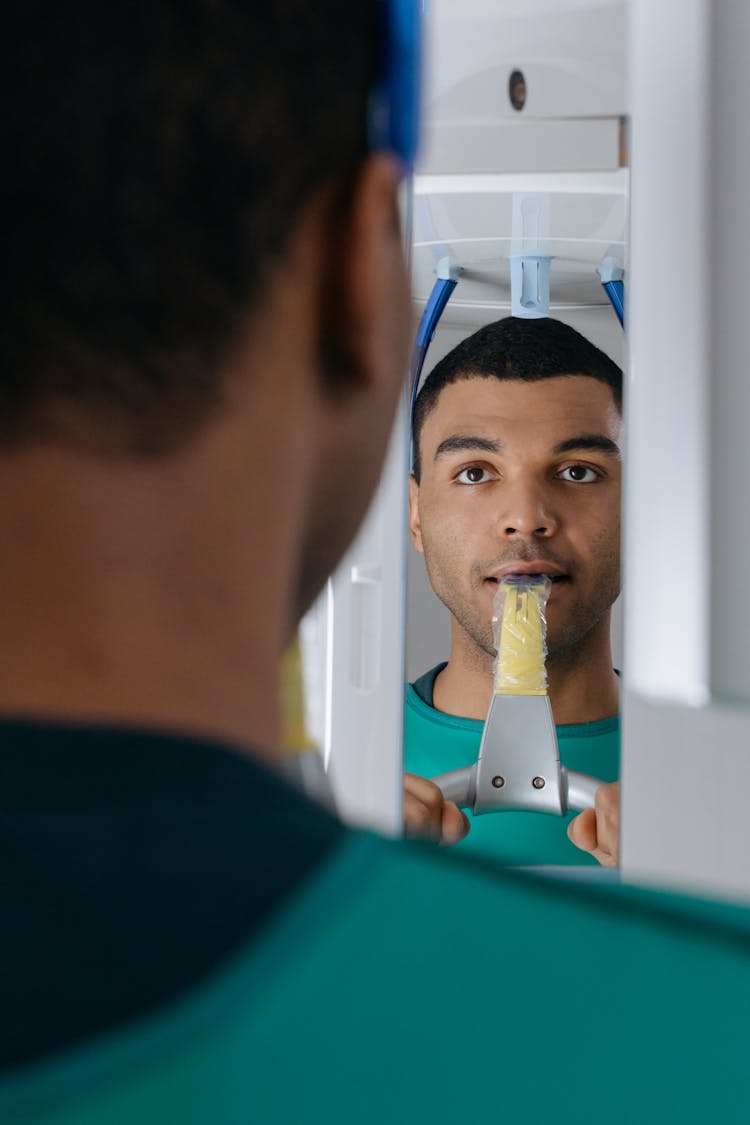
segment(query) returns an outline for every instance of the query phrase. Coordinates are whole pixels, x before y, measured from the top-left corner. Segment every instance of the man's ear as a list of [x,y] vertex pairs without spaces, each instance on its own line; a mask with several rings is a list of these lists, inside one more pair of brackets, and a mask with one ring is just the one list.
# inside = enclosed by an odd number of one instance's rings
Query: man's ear
[[419,485],[412,473],[409,479],[409,528],[412,541],[417,551],[423,554],[424,552],[422,540],[421,527],[418,502],[419,498]]
[[346,202],[333,202],[329,236],[326,241],[321,300],[321,357],[324,376],[332,391],[344,394],[358,385],[402,378],[405,372],[411,335],[408,278],[404,259],[398,207],[399,165],[395,158],[387,154],[377,154],[365,159],[348,189]]

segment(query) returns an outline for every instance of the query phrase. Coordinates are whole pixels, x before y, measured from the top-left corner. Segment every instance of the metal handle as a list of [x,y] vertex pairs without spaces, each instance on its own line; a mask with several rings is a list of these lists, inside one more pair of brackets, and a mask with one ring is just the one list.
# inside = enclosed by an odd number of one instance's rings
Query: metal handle
[[582,811],[586,809],[595,807],[595,792],[604,782],[589,775],[566,769],[567,768],[561,765],[561,779],[563,790],[563,804],[567,811]]
[[453,802],[460,808],[473,808],[476,794],[476,765],[448,772],[432,778],[432,782],[439,787],[445,799]]
[[[579,811],[594,807],[596,791],[603,783],[600,779],[560,766],[560,791],[562,812]],[[453,802],[461,808],[468,808],[474,811],[488,811],[475,809],[476,795],[476,765],[444,773],[431,779],[440,789],[445,799]],[[538,809],[538,805],[530,803],[497,808],[491,811],[507,811],[511,808],[521,810],[525,808],[531,810]]]

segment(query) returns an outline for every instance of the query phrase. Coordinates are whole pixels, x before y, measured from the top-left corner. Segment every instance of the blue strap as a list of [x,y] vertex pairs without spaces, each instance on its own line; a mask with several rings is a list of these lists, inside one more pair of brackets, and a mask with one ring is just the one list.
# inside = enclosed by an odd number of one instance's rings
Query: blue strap
[[371,93],[368,114],[369,147],[373,151],[390,150],[398,155],[407,171],[412,169],[415,161],[419,136],[421,60],[421,11],[417,0],[380,0],[377,9],[382,56],[379,76]]

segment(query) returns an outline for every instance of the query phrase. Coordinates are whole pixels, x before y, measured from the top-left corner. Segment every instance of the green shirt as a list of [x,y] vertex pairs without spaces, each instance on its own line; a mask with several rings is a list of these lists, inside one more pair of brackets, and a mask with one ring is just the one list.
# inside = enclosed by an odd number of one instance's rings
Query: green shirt
[[423,850],[354,837],[229,962],[149,1018],[53,1059],[28,1074],[0,1081],[0,1119],[6,1125],[284,1125],[453,1125],[457,1122],[576,1125],[595,1112],[609,1125],[657,1122],[744,1124],[750,1119],[750,1093],[747,1082],[747,1014],[750,1009],[750,913],[610,887],[579,887]]
[[[405,709],[405,770],[428,778],[473,764],[477,760],[483,727],[482,721],[445,714],[431,706],[435,678],[445,665],[439,665],[407,687]],[[565,827],[575,813],[562,818],[539,812],[500,812],[471,818],[471,831],[457,847],[463,851],[494,856],[505,863],[517,865],[595,865],[597,861],[570,843]],[[604,781],[616,781],[619,773],[620,728],[618,716],[593,723],[557,726],[560,761],[570,769],[592,775]]]
[[750,910],[609,885],[561,881],[500,867],[492,861],[348,832],[251,758],[230,748],[146,732],[0,723],[0,867],[4,914],[0,934],[0,1120],[5,1125],[410,1125],[577,1123],[594,1113],[609,1125],[655,1122],[745,1124],[750,1118],[747,1076],[747,1014],[750,1009]]

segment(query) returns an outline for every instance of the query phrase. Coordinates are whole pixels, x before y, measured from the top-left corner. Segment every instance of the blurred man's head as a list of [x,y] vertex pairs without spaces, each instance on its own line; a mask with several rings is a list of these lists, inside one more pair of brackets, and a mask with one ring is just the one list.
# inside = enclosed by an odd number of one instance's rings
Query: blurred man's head
[[[270,5],[237,0],[103,4],[89,0],[63,5],[30,1],[13,9],[3,36],[3,73],[10,95],[4,111],[5,151],[4,327],[0,389],[0,452],[9,454],[43,442],[108,460],[153,460],[180,454],[229,403],[233,381],[279,382],[256,426],[281,428],[294,412],[306,410],[275,371],[245,366],[247,340],[263,340],[270,320],[288,318],[283,330],[302,350],[289,359],[306,367],[320,402],[303,538],[308,544],[300,578],[307,600],[353,532],[377,476],[404,359],[405,288],[396,209],[396,161],[368,153],[368,104],[382,55],[374,0],[353,5],[342,0],[278,0]],[[273,488],[274,466],[268,465],[268,481],[247,482],[251,488]]]
[[551,661],[570,652],[594,629],[608,627],[610,609],[620,586],[620,450],[622,375],[617,365],[572,328],[552,320],[507,319],[487,326],[463,342],[435,367],[419,394],[414,411],[415,468],[411,484],[411,531],[417,549],[423,552],[432,587],[454,616],[454,628],[467,646],[489,657],[495,653],[491,624],[493,599],[500,576],[516,572],[549,574],[553,584],[548,609],[548,642]]

